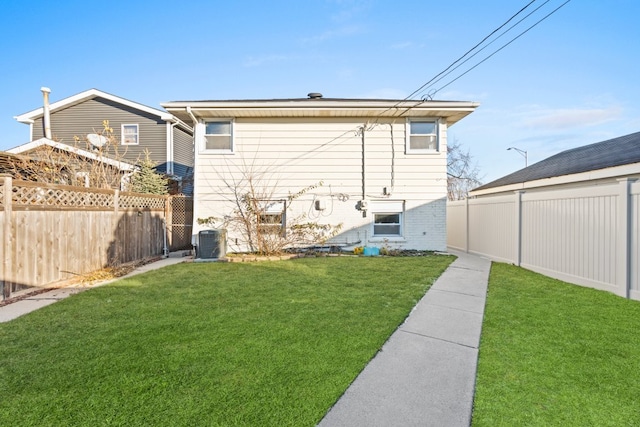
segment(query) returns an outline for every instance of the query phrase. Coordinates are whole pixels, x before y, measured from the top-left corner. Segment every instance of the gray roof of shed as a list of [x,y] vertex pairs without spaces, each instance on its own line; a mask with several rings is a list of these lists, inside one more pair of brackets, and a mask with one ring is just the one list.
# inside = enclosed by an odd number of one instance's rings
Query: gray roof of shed
[[635,163],[640,163],[640,132],[635,133],[596,143],[564,151],[525,168],[481,186],[472,191],[476,191],[548,178],[574,174]]

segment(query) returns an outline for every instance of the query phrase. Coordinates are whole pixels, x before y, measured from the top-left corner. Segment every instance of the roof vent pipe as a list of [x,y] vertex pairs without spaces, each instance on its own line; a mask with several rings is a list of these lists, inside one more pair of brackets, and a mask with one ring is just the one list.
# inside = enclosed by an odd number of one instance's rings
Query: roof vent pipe
[[311,92],[313,93],[308,93],[308,95],[307,95],[309,99],[319,99],[323,97],[322,93],[315,93]]
[[51,132],[50,117],[49,92],[50,94],[51,90],[47,87],[40,87],[43,94],[43,120],[44,134],[45,138],[51,140],[52,138]]

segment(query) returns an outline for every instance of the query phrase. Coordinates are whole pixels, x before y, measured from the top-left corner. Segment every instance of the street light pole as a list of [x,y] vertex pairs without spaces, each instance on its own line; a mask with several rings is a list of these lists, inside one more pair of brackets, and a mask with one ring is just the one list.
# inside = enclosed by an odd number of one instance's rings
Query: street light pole
[[524,157],[525,161],[525,167],[529,166],[528,165],[528,158],[527,151],[514,147],[510,147],[506,150],[514,150],[521,154]]

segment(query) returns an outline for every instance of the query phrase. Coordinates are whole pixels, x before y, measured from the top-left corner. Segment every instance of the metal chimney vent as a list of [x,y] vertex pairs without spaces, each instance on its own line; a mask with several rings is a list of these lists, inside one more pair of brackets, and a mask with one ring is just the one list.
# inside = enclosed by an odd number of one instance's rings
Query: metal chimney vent
[[319,99],[323,97],[322,93],[318,93],[312,92],[313,93],[308,93],[308,98],[313,99]]

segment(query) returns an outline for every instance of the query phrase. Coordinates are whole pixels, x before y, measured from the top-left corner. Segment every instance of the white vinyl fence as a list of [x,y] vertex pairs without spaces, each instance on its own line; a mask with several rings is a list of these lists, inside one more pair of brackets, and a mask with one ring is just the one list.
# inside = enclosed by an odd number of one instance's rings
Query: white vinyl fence
[[565,281],[612,292],[623,297],[640,300],[640,252],[639,248],[640,232],[640,182],[624,179],[617,183],[569,189],[529,192],[516,192],[512,195],[490,196],[447,203],[447,242],[449,247],[467,252],[485,256],[498,261],[510,263]]

